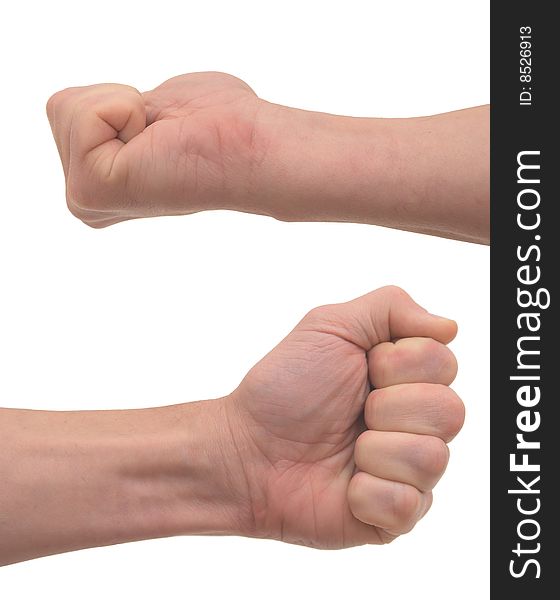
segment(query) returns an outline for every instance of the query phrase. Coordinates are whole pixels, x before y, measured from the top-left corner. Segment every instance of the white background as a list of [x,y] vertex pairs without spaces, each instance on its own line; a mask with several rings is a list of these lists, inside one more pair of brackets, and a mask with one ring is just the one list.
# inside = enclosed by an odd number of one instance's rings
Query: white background
[[191,71],[221,70],[244,78],[264,99],[313,110],[365,116],[409,116],[435,113],[486,103],[489,99],[489,9],[487,1],[409,0],[353,2],[144,1],[19,2],[3,8],[0,31],[2,143],[0,149],[2,180],[0,231],[0,403],[5,406],[58,409],[138,407],[216,397],[231,391],[250,367],[291,329],[303,314],[315,305],[346,300],[388,283],[400,285],[432,312],[456,318],[461,332],[453,345],[461,370],[454,386],[467,404],[467,421],[463,432],[453,443],[449,470],[437,489],[433,509],[411,534],[388,546],[325,552],[266,541],[231,538],[180,538],[136,543],[45,558],[0,569],[1,600],[33,599],[164,598],[382,598],[479,599],[488,597],[488,464],[489,368],[488,341],[489,253],[486,247],[361,225],[280,223],[268,218],[224,212],[125,223],[102,231],[89,229],[66,211],[62,170],[44,111],[45,100],[60,88],[103,82],[127,83],[145,91],[174,75]]

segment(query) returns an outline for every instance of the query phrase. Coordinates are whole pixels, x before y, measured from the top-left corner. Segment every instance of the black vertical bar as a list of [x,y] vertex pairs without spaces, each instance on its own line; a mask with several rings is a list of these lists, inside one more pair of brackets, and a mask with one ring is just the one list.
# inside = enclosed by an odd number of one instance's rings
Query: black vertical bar
[[560,31],[555,31],[554,3],[536,0],[499,2],[495,0],[491,4],[491,383],[491,598],[540,600],[557,597],[560,574],[560,552],[557,539],[560,505],[560,423],[558,407],[560,403],[560,332],[555,319],[560,271],[559,233],[555,222],[560,206],[560,129],[556,96],[560,75],[558,67]]

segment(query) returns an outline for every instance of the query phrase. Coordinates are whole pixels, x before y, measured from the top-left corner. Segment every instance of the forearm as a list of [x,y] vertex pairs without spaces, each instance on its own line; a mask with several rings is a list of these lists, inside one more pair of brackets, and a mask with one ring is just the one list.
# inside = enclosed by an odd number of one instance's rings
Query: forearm
[[335,221],[367,223],[482,243],[489,242],[489,107],[480,107],[422,118],[400,119],[374,119],[345,117],[268,105],[259,114],[259,129],[266,131],[266,146],[257,153],[252,176],[254,195],[262,199],[263,212],[287,221]]
[[46,555],[84,548],[158,537],[185,534],[233,534],[241,532],[245,516],[238,481],[232,482],[228,470],[232,456],[223,403],[217,400],[143,410],[59,412],[0,409],[0,564],[7,564]]

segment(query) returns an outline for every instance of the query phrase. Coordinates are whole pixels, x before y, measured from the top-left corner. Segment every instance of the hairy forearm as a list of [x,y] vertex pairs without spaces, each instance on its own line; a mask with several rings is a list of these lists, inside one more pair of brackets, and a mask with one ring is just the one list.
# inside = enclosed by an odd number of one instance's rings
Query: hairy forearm
[[267,104],[259,113],[257,131],[266,132],[262,137],[265,141],[256,151],[251,175],[252,203],[240,209],[269,214],[286,221],[335,221],[373,224],[487,244],[489,239],[489,107],[480,107],[422,118],[398,119],[375,119],[346,117],[305,111]]
[[241,532],[245,516],[238,481],[232,481],[229,472],[232,456],[223,403],[217,400],[152,409],[137,410],[60,412],[0,409],[0,564],[7,564],[46,555],[84,548],[179,534],[233,534]]

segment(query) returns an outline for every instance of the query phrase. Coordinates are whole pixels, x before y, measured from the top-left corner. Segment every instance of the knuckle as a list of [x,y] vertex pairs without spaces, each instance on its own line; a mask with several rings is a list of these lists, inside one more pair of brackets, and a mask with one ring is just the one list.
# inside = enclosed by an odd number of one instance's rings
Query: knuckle
[[465,408],[464,404],[460,398],[451,388],[442,385],[437,397],[438,410],[439,416],[439,427],[444,440],[448,441],[457,435],[463,425],[465,417]]
[[118,209],[125,209],[128,201],[128,196],[123,177],[114,169],[109,178],[99,161],[89,161],[85,159],[79,162],[77,161],[69,171],[67,178],[66,194],[68,203],[84,211],[89,211],[97,213],[105,213]]
[[431,338],[425,338],[423,341],[423,355],[431,357],[432,367],[439,375],[438,379],[443,383],[451,383],[456,375],[458,366],[456,358],[452,351],[445,345]]
[[107,222],[103,220],[93,220],[88,218],[85,218],[81,219],[84,224],[93,229],[102,229],[107,227]]
[[313,308],[309,311],[304,318],[304,320],[316,324],[331,323],[334,319],[334,313],[333,309],[334,305],[324,305]]
[[46,107],[46,111],[47,115],[51,120],[54,113],[54,108],[57,100],[56,98],[56,94],[54,94],[47,100]]
[[60,90],[51,95],[47,101],[47,110],[54,108],[54,106],[60,102],[63,97],[67,94],[67,90],[66,89],[64,90]]
[[68,206],[72,214],[79,217],[82,212],[88,208],[87,203],[84,199],[83,186],[71,178],[69,178],[67,182],[66,191],[66,197]]
[[73,216],[75,217],[83,220],[84,216],[84,214],[82,210],[71,200],[70,196],[67,195],[67,205],[68,209]]
[[456,373],[457,369],[457,360],[454,354],[447,346],[441,345],[442,362],[444,366],[448,371],[452,373]]
[[384,545],[390,544],[398,539],[399,535],[394,533],[390,533],[386,530],[380,528],[377,531],[378,538],[380,543]]
[[[93,186],[83,179],[76,181],[72,178],[68,180],[67,191],[67,203],[72,213],[81,218],[84,212],[95,211],[100,211],[106,209],[106,203],[103,198]],[[77,211],[80,215],[76,214]]]
[[432,338],[421,338],[423,346],[423,352],[431,356],[437,357],[437,360],[442,361],[447,360],[447,353],[450,352],[447,347],[442,344],[436,340]]
[[411,486],[393,481],[391,492],[390,504],[395,526],[399,530],[405,532],[410,530],[415,525],[421,506],[421,495],[419,491]]
[[454,354],[451,350],[448,349],[449,353],[449,375],[452,382],[455,378],[457,374],[458,370],[458,363],[456,358]]
[[379,289],[379,292],[385,295],[387,295],[390,300],[395,300],[403,298],[409,298],[409,294],[405,290],[398,286],[394,285],[389,285]]
[[55,108],[57,108],[75,94],[76,87],[69,87],[58,91],[51,95],[47,102],[46,107],[47,113],[51,118],[54,113]]
[[440,477],[444,471],[447,465],[449,457],[449,452],[446,443],[440,438],[433,436],[421,436],[424,438],[419,442],[415,452],[416,462],[416,466],[422,475],[427,479],[431,481]]

